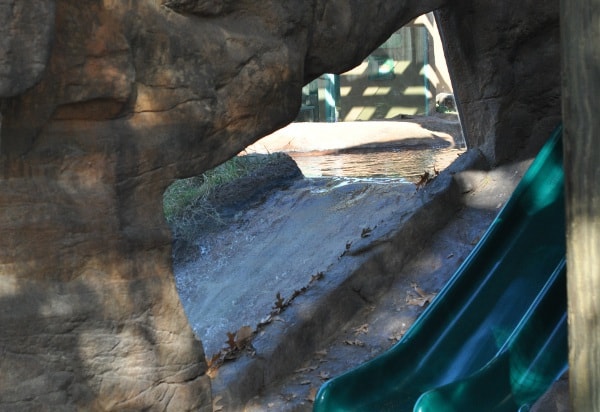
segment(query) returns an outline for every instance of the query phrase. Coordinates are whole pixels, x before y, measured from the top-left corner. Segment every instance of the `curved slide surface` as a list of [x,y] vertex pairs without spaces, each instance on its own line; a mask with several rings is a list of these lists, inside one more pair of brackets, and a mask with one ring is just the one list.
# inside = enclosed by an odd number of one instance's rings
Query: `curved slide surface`
[[553,134],[533,162],[505,206],[472,252],[432,303],[407,332],[402,340],[382,355],[324,384],[317,395],[313,408],[314,412],[357,411],[525,411],[567,368],[564,180],[560,127]]

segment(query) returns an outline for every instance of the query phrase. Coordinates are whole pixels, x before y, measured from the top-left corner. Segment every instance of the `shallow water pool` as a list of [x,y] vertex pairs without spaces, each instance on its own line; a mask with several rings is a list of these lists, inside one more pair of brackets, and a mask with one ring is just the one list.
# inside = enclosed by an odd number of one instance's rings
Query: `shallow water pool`
[[342,177],[365,178],[387,178],[404,179],[411,182],[416,182],[425,171],[433,174],[434,170],[440,171],[446,168],[459,156],[464,153],[466,149],[452,148],[428,148],[419,148],[383,150],[368,150],[329,154],[315,153],[290,153],[291,157],[295,160],[301,170],[306,177]]

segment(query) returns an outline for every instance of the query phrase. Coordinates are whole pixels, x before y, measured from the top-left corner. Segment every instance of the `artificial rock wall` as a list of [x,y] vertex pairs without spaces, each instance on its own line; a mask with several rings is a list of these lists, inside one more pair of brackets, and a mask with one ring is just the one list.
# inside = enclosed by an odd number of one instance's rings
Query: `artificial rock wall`
[[499,164],[520,158],[533,157],[561,121],[561,94],[559,36],[559,0],[553,0],[543,3],[533,0],[511,0],[507,2],[494,2],[487,0],[462,0],[437,11],[436,15],[443,41],[448,67],[459,106],[464,133],[469,147],[478,147],[492,164]]
[[162,214],[162,192],[174,179],[198,174],[233,156],[253,141],[294,119],[299,108],[301,85],[324,72],[342,72],[357,64],[395,30],[418,15],[442,5],[443,0],[365,2],[353,0],[238,0],[0,0],[0,298],[0,410],[211,410],[210,387],[202,346],[188,325],[174,285],[171,263],[171,239]]

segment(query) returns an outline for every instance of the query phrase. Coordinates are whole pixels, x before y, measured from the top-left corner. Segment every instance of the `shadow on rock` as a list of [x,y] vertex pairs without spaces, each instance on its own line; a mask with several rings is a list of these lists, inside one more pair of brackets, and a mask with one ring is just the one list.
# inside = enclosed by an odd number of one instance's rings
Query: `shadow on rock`
[[173,236],[173,257],[175,261],[180,263],[197,258],[198,250],[195,241],[199,234],[218,230],[235,221],[236,215],[240,212],[260,205],[275,191],[286,189],[295,181],[303,178],[302,173],[293,159],[285,153],[276,153],[271,155],[259,154],[247,155],[257,159],[260,166],[254,169],[251,173],[219,186],[210,192],[208,196],[196,199],[181,218],[178,224],[172,226]]

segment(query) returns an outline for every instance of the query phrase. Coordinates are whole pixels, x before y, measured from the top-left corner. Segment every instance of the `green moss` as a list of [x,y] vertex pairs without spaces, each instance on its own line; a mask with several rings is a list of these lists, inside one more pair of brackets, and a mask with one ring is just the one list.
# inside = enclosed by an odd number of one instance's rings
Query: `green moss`
[[212,205],[209,200],[212,193],[220,187],[242,177],[248,176],[268,163],[279,157],[278,153],[270,155],[257,155],[237,156],[199,176],[178,180],[168,187],[163,196],[163,207],[165,217],[176,237],[190,238],[196,229],[197,224],[211,223],[218,226],[222,221],[218,213]]
[[207,189],[204,185],[204,175],[200,176],[178,180],[171,184],[164,193],[163,198],[163,206],[165,217],[170,224],[171,222],[179,216],[181,216],[186,207],[194,203],[196,200],[205,196]]

